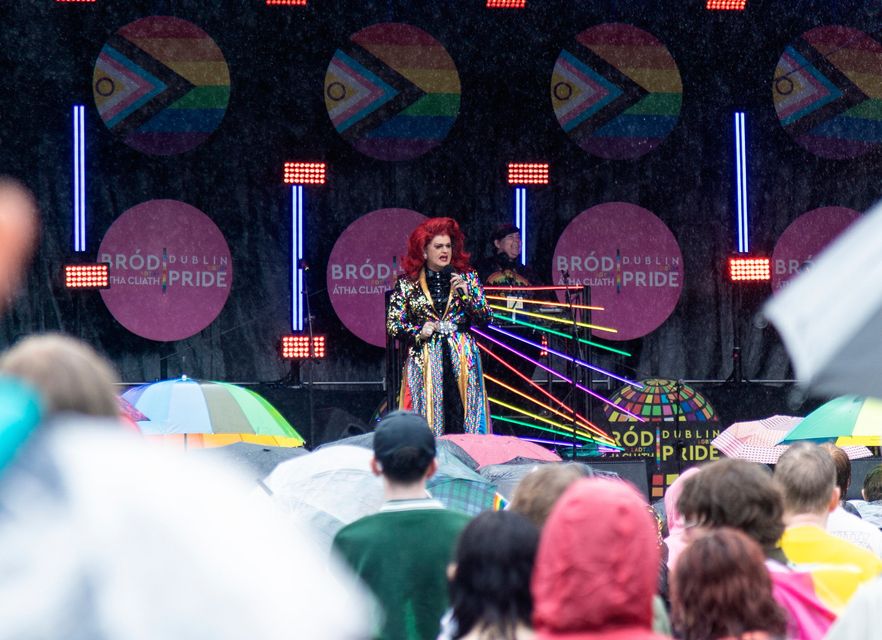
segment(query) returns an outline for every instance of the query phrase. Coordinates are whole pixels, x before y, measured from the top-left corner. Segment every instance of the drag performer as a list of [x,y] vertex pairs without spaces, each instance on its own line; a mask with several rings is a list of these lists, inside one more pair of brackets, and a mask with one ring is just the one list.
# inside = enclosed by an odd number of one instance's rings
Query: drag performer
[[400,408],[411,409],[425,417],[436,436],[452,433],[489,433],[490,425],[479,350],[468,328],[473,324],[484,325],[489,322],[491,313],[477,274],[469,265],[469,255],[464,249],[465,239],[456,221],[450,218],[431,218],[419,225],[409,237],[407,254],[401,262],[405,273],[396,281],[387,312],[387,330],[390,335],[406,341],[408,347],[399,399]]

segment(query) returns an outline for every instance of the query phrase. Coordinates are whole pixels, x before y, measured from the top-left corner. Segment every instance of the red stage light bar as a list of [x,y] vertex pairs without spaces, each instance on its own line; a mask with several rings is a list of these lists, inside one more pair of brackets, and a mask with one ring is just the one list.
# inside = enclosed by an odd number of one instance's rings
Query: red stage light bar
[[734,10],[743,11],[746,7],[747,0],[707,0],[706,10]]
[[266,0],[266,6],[306,6],[307,4],[307,0]]
[[326,181],[326,163],[320,162],[284,162],[284,184],[310,185],[323,185]]
[[510,185],[545,185],[549,184],[549,163],[508,163],[508,181]]
[[520,9],[525,8],[526,0],[487,0],[486,4],[486,8]]
[[65,287],[68,289],[106,289],[110,287],[109,278],[109,263],[97,263],[93,264],[70,264],[64,265],[65,279]]
[[97,1],[95,0],[54,0],[58,3],[94,3]]
[[732,256],[728,260],[728,271],[730,281],[734,282],[757,281],[771,281],[771,273],[770,258],[766,257]]
[[283,359],[299,360],[312,359],[323,359],[326,354],[326,336],[312,336],[312,348],[310,351],[310,337],[307,335],[292,335],[282,337],[281,346],[281,354]]

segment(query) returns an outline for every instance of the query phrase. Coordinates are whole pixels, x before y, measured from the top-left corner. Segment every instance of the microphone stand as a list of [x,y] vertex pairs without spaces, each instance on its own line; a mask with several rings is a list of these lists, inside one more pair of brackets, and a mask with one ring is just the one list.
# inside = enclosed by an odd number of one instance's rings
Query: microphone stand
[[[577,439],[576,434],[577,416],[576,399],[578,390],[577,385],[577,375],[578,367],[571,365],[571,403],[572,437],[571,441],[572,447],[572,454],[571,456],[574,463],[577,459]],[[572,324],[571,332],[572,337],[570,348],[571,356],[578,357],[579,354],[574,352],[578,347],[578,328],[575,310],[569,288],[564,289],[566,303]],[[569,286],[570,276],[567,270],[561,269],[562,284],[567,287]]]
[[313,369],[315,365],[320,360],[316,357],[315,348],[313,317],[311,310],[310,303],[309,280],[308,276],[310,269],[309,264],[304,260],[300,260],[299,266],[303,272],[303,293],[305,305],[309,345],[307,362],[309,363],[307,378],[307,389],[309,431],[309,441],[311,446],[315,449],[315,432],[314,409],[313,380]]

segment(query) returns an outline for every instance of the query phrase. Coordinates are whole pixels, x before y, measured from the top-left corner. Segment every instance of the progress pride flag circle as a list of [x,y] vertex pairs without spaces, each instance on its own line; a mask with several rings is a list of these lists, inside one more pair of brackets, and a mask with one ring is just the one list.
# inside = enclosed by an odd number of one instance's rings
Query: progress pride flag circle
[[678,243],[666,225],[650,211],[633,204],[622,202],[612,202],[595,206],[581,213],[566,228],[559,239],[554,254],[552,269],[557,284],[563,284],[562,271],[569,273],[570,283],[591,285],[592,304],[604,307],[604,311],[593,312],[592,323],[617,329],[617,333],[594,330],[593,335],[609,340],[623,341],[642,337],[658,328],[672,313],[680,297],[683,279],[682,255]]
[[337,240],[331,253],[327,269],[327,287],[334,310],[347,329],[369,344],[381,347],[386,345],[385,312],[385,291],[392,288],[401,271],[400,260],[406,252],[408,238],[415,228],[427,218],[423,214],[408,209],[390,208],[370,212],[349,225]]
[[151,200],[130,208],[115,221],[105,235],[98,252],[99,261],[110,263],[110,289],[101,290],[101,296],[112,315],[128,330],[142,337],[157,341],[181,340],[196,334],[214,321],[226,302],[232,283],[232,262],[228,245],[220,230],[206,214],[191,205],[176,200]]

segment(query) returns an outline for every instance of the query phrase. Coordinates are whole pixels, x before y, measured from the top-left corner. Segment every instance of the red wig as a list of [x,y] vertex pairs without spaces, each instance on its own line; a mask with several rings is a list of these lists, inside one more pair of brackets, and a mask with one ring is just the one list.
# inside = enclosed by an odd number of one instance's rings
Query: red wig
[[740,637],[749,631],[765,631],[774,636],[783,636],[787,630],[786,613],[777,604],[772,595],[772,582],[764,563],[765,558],[760,545],[739,530],[724,527],[710,531],[690,544],[677,559],[671,581],[672,622],[680,637],[686,640],[713,640],[729,637]]
[[408,278],[415,280],[419,277],[419,273],[425,264],[426,260],[424,256],[426,248],[432,239],[437,236],[444,235],[450,236],[452,248],[452,258],[451,263],[455,270],[462,273],[471,270],[469,263],[470,254],[464,248],[465,238],[457,222],[451,218],[446,217],[428,218],[412,232],[408,242],[407,254],[402,259],[401,264]]

